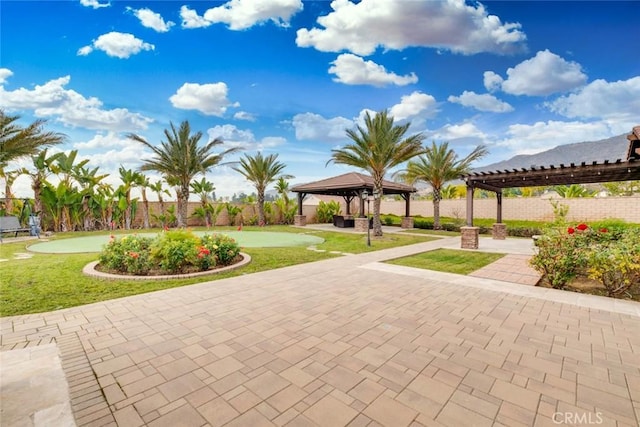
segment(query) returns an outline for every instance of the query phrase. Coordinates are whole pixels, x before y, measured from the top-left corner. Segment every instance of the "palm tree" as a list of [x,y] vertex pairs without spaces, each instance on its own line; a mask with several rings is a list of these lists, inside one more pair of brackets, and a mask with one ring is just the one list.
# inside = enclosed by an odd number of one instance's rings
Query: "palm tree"
[[428,183],[432,187],[433,195],[434,217],[434,229],[440,229],[440,201],[442,197],[443,186],[449,181],[457,179],[462,175],[469,172],[471,164],[488,153],[487,149],[483,145],[478,146],[468,155],[460,160],[454,150],[450,149],[447,142],[438,145],[433,141],[431,146],[426,149],[425,153],[416,159],[408,162],[406,170],[399,173],[403,180],[412,183],[420,181]]
[[271,154],[267,156],[263,156],[259,151],[255,156],[246,155],[240,159],[239,166],[232,168],[236,171],[240,173],[249,181],[253,183],[257,191],[258,223],[261,226],[265,225],[265,211],[264,207],[266,187],[280,177],[287,179],[292,178],[292,176],[280,173],[285,169],[286,165],[277,160],[278,154]]
[[211,213],[212,207],[209,202],[209,196],[215,191],[215,187],[213,183],[209,181],[208,182],[204,176],[200,181],[196,181],[191,184],[191,188],[195,194],[200,197],[201,204],[201,208],[200,213],[204,214],[205,224],[207,227],[211,225],[212,218],[211,217]]
[[160,180],[152,184],[148,184],[148,188],[155,193],[158,198],[158,200],[160,211],[160,215],[165,215],[165,207],[164,203],[163,194],[170,195],[169,190],[163,188],[163,182]]
[[35,171],[27,173],[32,179],[31,187],[34,193],[34,210],[37,214],[42,215],[43,208],[42,203],[42,190],[47,178],[51,172],[49,167],[64,153],[55,153],[51,155],[48,154],[48,148],[45,148],[36,155],[31,157]]
[[[346,130],[347,136],[354,142],[339,149],[332,150],[332,157],[327,163],[331,162],[353,166],[363,169],[370,173],[374,183],[373,193],[383,195],[382,182],[387,172],[392,168],[405,162],[423,152],[422,143],[424,137],[421,133],[406,137],[405,136],[411,124],[395,125],[393,117],[388,115],[388,111],[380,111],[373,117],[367,112],[365,118],[365,129],[359,125],[354,129]],[[374,198],[374,209],[373,230],[374,236],[382,236],[382,228],[380,218],[380,198]]]
[[587,188],[579,184],[572,184],[568,186],[564,185],[553,186],[553,189],[560,197],[565,198],[583,198],[594,197],[596,193],[595,191]]
[[146,191],[151,185],[148,177],[140,173],[136,182],[136,186],[140,188],[143,205],[143,228],[146,229],[150,228],[149,209],[149,204]]
[[119,167],[120,179],[123,183],[121,188],[124,195],[126,206],[124,212],[125,229],[128,230],[131,228],[132,218],[132,209],[131,190],[144,180],[144,175],[139,172],[130,169],[126,169],[122,166]]
[[62,134],[53,132],[45,132],[43,129],[46,120],[37,120],[24,128],[16,123],[21,116],[12,116],[5,114],[4,110],[0,108],[0,167],[5,167],[11,161],[24,157],[36,155],[44,147],[61,143],[65,140],[66,136]]
[[217,146],[224,143],[218,139],[211,140],[203,146],[197,146],[203,135],[201,131],[192,134],[189,122],[184,120],[178,129],[170,122],[170,129],[164,129],[166,141],[162,142],[160,146],[154,146],[138,135],[128,134],[129,138],[141,143],[153,151],[154,158],[143,160],[142,171],[155,171],[164,175],[168,182],[175,182],[178,188],[177,195],[178,212],[177,219],[178,228],[187,226],[188,201],[190,192],[190,183],[196,175],[205,173],[213,167],[221,163],[224,157],[240,149],[236,147],[228,149],[216,155],[211,151]]

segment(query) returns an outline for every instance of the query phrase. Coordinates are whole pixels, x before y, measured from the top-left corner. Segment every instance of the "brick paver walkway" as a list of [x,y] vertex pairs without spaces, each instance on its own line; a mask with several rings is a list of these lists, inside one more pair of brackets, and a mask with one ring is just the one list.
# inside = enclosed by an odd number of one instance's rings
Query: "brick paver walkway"
[[486,278],[509,282],[535,286],[541,280],[541,274],[531,267],[529,263],[531,256],[527,255],[511,254],[507,255],[488,265],[469,274],[470,276],[475,277]]
[[378,261],[436,247],[446,242],[440,241],[345,257],[131,297],[49,313],[2,319],[1,349],[6,350],[57,341],[69,386],[71,403],[78,425],[161,426],[307,426],[556,426],[578,418],[612,426],[637,426],[640,419],[640,304],[557,291],[384,264]]

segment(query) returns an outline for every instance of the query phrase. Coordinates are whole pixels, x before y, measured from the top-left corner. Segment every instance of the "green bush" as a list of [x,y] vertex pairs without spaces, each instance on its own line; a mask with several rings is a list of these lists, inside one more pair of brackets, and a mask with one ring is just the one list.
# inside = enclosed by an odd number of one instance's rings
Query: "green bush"
[[172,274],[195,271],[205,271],[220,265],[224,266],[232,264],[240,252],[240,248],[235,240],[223,234],[205,235],[200,238],[189,231],[181,230],[162,232],[155,239],[143,238],[136,236],[125,236],[118,240],[113,237],[104,248],[99,257],[100,264],[104,269],[119,273],[139,275],[156,274]]
[[317,219],[318,223],[329,223],[333,222],[333,216],[340,214],[340,204],[335,201],[331,201],[327,203],[320,201],[316,211]]
[[108,269],[135,275],[146,275],[152,267],[152,263],[149,254],[149,249],[152,242],[151,238],[140,237],[136,235],[124,236],[118,240],[112,235],[110,240],[104,248],[99,257],[99,263]]
[[599,223],[595,228],[583,223],[565,228],[553,227],[546,230],[536,243],[538,250],[531,261],[532,266],[543,274],[545,278],[555,288],[563,288],[578,274],[587,274],[590,278],[600,281],[606,289],[609,296],[620,296],[632,286],[640,284],[640,228],[626,225],[620,226],[613,231]]

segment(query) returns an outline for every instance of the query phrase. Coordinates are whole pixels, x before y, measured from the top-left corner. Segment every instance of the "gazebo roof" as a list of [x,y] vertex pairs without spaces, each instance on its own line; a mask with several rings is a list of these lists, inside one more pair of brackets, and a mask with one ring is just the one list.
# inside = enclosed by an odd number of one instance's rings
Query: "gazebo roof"
[[[291,191],[300,193],[313,194],[319,194],[345,196],[355,195],[359,194],[362,190],[366,190],[372,194],[374,183],[372,177],[359,173],[351,172],[345,174],[313,182],[304,184],[297,185],[292,187]],[[412,193],[417,191],[414,187],[399,183],[383,180],[383,194],[401,194]]]
[[482,169],[477,169],[462,177],[468,185],[493,191],[498,191],[505,188],[578,184],[634,180],[640,179],[640,126],[636,126],[628,137],[628,147],[624,140],[615,142],[609,146],[594,146],[594,150],[585,150],[585,146],[580,144],[573,144],[563,147],[563,157],[568,161],[557,164],[543,165],[532,165],[525,167],[514,167],[494,170]]

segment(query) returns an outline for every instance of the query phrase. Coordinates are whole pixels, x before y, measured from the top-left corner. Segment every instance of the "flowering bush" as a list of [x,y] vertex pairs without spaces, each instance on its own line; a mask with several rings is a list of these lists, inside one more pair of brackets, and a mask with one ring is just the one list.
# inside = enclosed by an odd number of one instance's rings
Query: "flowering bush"
[[99,260],[101,267],[107,270],[122,273],[137,275],[160,274],[169,274],[209,270],[218,265],[231,265],[240,252],[240,248],[235,240],[223,234],[207,235],[199,237],[189,231],[181,230],[162,232],[155,239],[139,237],[135,235],[127,236],[117,239],[113,236],[100,254]]
[[148,273],[152,266],[149,255],[149,248],[153,239],[136,236],[138,235],[124,236],[117,241],[112,234],[110,240],[100,255],[99,261],[101,265],[108,269],[135,275],[144,275]]
[[537,242],[538,251],[531,260],[531,264],[536,270],[540,271],[554,288],[561,289],[565,287],[571,279],[582,273],[590,278],[600,281],[610,296],[617,296],[622,294],[634,285],[640,284],[640,228],[618,227],[610,230],[606,227],[592,228],[583,222],[565,229],[548,229]]

